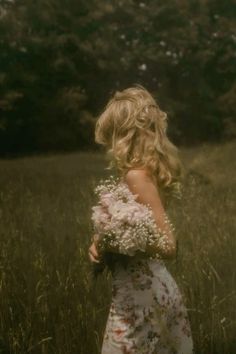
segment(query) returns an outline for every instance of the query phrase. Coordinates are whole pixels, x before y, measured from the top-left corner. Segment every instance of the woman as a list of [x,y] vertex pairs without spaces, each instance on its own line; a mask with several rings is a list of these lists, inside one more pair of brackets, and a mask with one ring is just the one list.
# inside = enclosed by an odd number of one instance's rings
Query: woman
[[[140,85],[115,93],[96,122],[95,137],[96,142],[105,146],[110,157],[112,157],[111,166],[116,166],[121,181],[125,182],[131,192],[138,195],[137,202],[151,207],[156,224],[165,234],[167,247],[153,246],[145,250],[145,257],[137,256],[130,257],[129,266],[124,267],[122,262],[116,262],[112,280],[112,301],[103,339],[102,354],[119,354],[123,353],[148,354],[193,354],[193,345],[190,326],[186,309],[180,292],[176,283],[166,268],[164,260],[173,259],[176,255],[176,239],[170,224],[166,222],[166,215],[163,205],[165,198],[176,186],[181,176],[181,164],[178,158],[177,149],[170,141],[166,135],[167,125],[167,116],[159,107],[152,95]],[[100,255],[96,246],[96,234],[94,240],[89,249],[89,257],[92,262],[100,262]],[[155,258],[155,253],[160,256]]]

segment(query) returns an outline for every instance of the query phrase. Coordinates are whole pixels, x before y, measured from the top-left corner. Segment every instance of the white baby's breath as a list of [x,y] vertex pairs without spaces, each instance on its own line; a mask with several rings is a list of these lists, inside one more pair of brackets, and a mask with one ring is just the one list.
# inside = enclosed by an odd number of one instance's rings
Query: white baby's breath
[[[125,255],[134,256],[137,251],[145,252],[148,245],[154,245],[161,250],[167,251],[170,246],[168,238],[165,231],[158,228],[153,216],[152,208],[136,201],[138,195],[134,195],[129,189],[126,183],[120,182],[118,178],[111,176],[100,182],[95,189],[95,193],[98,197],[98,204],[92,207],[92,218],[94,230],[98,235],[98,245],[101,251],[109,250],[115,248],[117,252]],[[175,230],[166,215],[165,220],[173,232]],[[158,252],[154,257],[160,258]]]

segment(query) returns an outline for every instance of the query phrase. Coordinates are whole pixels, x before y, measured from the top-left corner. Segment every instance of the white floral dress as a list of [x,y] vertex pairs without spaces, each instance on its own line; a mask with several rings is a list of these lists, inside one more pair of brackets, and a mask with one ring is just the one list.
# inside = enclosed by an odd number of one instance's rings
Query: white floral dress
[[[143,252],[141,256],[137,252],[134,256],[126,255],[118,255],[112,254],[113,259],[112,268],[112,298],[108,317],[104,333],[101,354],[193,354],[193,344],[191,330],[186,307],[185,307],[182,296],[175,281],[167,269],[164,260],[154,256],[150,257]],[[118,195],[126,195],[132,200],[132,195],[127,186],[123,183],[118,183],[111,192],[104,185],[98,190],[100,199],[99,204],[93,208],[94,213],[92,218],[96,226],[106,225],[111,222],[104,210],[107,212],[107,206],[114,206],[114,193]],[[132,201],[132,205],[136,201]]]
[[187,310],[183,302],[182,296],[176,283],[171,275],[168,271],[163,260],[155,259],[141,259],[137,257],[131,257],[127,265],[117,262],[114,268],[112,282],[112,299],[103,339],[102,354],[193,354],[193,344]]

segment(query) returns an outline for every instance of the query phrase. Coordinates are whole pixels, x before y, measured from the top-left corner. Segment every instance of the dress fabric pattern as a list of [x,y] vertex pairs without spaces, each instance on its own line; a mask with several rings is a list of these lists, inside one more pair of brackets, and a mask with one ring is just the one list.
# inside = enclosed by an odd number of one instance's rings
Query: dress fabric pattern
[[143,259],[133,256],[126,265],[116,262],[113,272],[112,281],[112,299],[104,334],[101,354],[193,354],[193,344],[190,325],[186,308],[184,304],[182,296],[175,281],[167,269],[163,260],[149,258]]

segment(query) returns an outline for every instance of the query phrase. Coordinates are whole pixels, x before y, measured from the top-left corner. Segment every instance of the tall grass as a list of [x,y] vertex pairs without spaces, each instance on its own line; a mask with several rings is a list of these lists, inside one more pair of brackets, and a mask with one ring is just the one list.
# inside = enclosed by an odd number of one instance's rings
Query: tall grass
[[[98,180],[110,173],[104,170],[105,162],[102,155],[88,153],[5,160],[0,161],[1,176],[0,213],[0,353],[83,354],[99,353],[111,298],[110,284],[112,276],[107,272],[94,281],[91,274],[91,265],[88,259],[87,251],[92,233],[92,226],[90,221],[91,207],[95,200],[93,189]],[[206,146],[181,151],[187,170],[183,199],[179,202],[172,202],[168,211],[176,227],[179,244],[178,259],[167,263],[168,268],[175,278],[184,296],[188,310],[197,354],[232,354],[236,353],[235,334],[236,327],[235,304],[236,297],[235,242],[235,194],[236,184],[233,178],[233,167],[235,144],[231,143],[224,146]]]

